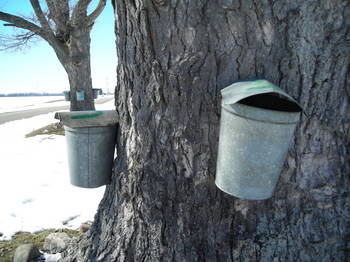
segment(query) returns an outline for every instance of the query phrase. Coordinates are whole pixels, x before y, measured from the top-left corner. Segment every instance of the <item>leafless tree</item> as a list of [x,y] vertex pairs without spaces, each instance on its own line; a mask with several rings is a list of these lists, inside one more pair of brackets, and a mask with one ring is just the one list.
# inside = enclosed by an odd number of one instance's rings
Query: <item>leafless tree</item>
[[[45,0],[46,6],[39,2],[39,0],[29,0],[36,16],[29,18],[15,15],[0,11],[0,20],[6,22],[5,26],[11,26],[20,29],[16,34],[7,37],[3,36],[0,39],[3,49],[16,48],[25,45],[35,37],[39,37],[48,42],[55,52],[57,57],[64,68],[68,75],[70,86],[70,95],[71,105],[70,109],[73,111],[86,110],[93,110],[94,106],[91,75],[90,60],[90,33],[96,19],[102,12],[106,4],[106,0],[100,0],[95,8],[91,12],[87,12],[92,0],[80,0],[76,1],[62,0]],[[84,91],[84,100],[77,100],[77,92]]]

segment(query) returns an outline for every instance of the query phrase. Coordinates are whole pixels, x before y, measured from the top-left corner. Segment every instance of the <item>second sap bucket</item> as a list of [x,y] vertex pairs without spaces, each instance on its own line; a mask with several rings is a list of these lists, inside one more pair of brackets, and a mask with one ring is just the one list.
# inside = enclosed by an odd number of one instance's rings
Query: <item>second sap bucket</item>
[[282,169],[296,126],[299,121],[302,110],[299,104],[283,90],[266,80],[254,80],[234,83],[222,90],[222,103],[216,177],[215,182],[218,188],[227,193],[236,197],[254,200],[261,200],[271,197]]

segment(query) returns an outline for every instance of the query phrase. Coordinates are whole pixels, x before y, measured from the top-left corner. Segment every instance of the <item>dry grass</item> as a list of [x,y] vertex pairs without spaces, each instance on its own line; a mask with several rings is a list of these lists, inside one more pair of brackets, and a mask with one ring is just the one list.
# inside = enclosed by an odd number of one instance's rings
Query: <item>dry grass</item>
[[53,123],[46,126],[35,130],[25,135],[26,138],[33,137],[39,135],[52,135],[50,134],[59,135],[64,135],[64,128],[58,123]]

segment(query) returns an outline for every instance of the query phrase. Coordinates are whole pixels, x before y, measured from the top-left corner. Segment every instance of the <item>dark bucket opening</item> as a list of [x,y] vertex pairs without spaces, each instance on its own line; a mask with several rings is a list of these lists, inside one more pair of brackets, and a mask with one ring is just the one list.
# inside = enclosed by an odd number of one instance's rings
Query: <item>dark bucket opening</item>
[[263,94],[260,94],[248,97],[241,100],[237,103],[243,104],[249,106],[255,107],[272,110],[290,112],[301,112],[302,110],[298,104],[285,98],[284,97],[274,93],[267,93]]

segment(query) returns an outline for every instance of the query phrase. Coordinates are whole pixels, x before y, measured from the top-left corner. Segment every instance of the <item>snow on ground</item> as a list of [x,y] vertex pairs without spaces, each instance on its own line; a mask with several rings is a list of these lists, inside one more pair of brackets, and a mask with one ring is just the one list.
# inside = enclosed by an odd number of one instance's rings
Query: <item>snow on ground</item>
[[62,106],[69,105],[69,102],[65,101],[63,96],[41,96],[33,97],[27,96],[29,97],[23,96],[25,97],[0,97],[0,113],[10,112],[14,111],[27,110],[37,108],[45,107]]
[[[33,232],[49,228],[59,228],[68,227],[74,229],[79,228],[80,224],[93,219],[100,201],[104,193],[105,187],[94,189],[84,189],[70,185],[69,180],[65,136],[41,135],[30,138],[24,138],[27,133],[56,121],[53,113],[41,115],[31,118],[10,122],[0,125],[0,232],[5,235],[0,239],[9,239],[16,231],[26,231]],[[114,109],[114,101],[112,100],[104,104],[95,106],[100,110]],[[74,218],[64,226],[62,222]]]

